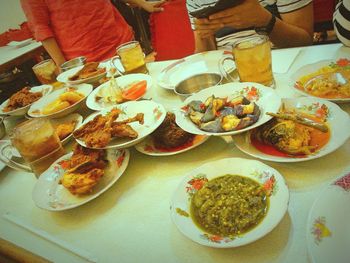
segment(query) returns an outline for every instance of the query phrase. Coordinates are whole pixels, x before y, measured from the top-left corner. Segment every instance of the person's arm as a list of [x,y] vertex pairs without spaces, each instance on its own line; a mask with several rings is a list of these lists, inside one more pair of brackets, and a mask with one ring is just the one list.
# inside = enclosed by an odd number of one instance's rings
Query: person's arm
[[[228,26],[237,29],[242,29],[256,27],[262,27],[267,25],[273,15],[257,2],[257,0],[245,0],[242,4],[211,15],[208,19],[195,19],[195,27],[201,37],[205,38],[214,34],[212,33],[225,26]],[[281,14],[282,21],[277,18],[273,30],[269,36],[271,40],[276,46],[281,47],[302,46],[312,44],[313,30],[313,7],[311,3],[297,10],[287,13]]]
[[58,67],[64,63],[66,61],[64,56],[62,52],[57,43],[55,38],[51,37],[52,38],[48,38],[42,41],[41,41],[45,49],[54,61]]
[[167,1],[165,0],[154,1],[138,0],[123,0],[124,2],[129,4],[133,6],[137,6],[141,8],[150,13],[155,12],[159,12],[163,11],[163,8],[161,6]]
[[337,6],[333,15],[334,28],[337,36],[340,41],[346,46],[350,46],[350,0],[344,0],[339,2]]
[[203,36],[197,31],[193,31],[194,35],[195,47],[195,53],[203,52],[205,51],[216,50],[216,43],[214,35]]
[[36,40],[41,42],[46,50],[55,62],[57,66],[60,66],[65,60],[64,56],[55,39],[54,34],[50,26],[50,20],[49,11],[47,6],[44,0],[21,0],[21,5],[24,12],[27,18],[29,26],[33,32],[34,36]]

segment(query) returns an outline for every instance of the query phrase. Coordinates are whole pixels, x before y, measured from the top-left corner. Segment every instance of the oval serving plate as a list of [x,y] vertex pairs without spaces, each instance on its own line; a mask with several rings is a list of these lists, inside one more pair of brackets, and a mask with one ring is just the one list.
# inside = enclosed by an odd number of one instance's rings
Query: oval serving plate
[[[210,51],[194,54],[181,59],[174,62],[163,69],[158,76],[158,80],[157,82],[159,86],[165,89],[173,90],[176,85],[181,81],[191,76],[203,73],[217,73],[221,75],[218,62],[224,57],[232,57],[232,52],[228,51],[220,50],[215,51]],[[233,62],[229,65],[231,70],[235,69],[235,65]]]
[[63,72],[57,76],[57,80],[60,82],[66,83],[70,85],[75,85],[83,83],[88,83],[90,84],[95,83],[99,80],[107,75],[107,71],[103,72],[99,74],[88,78],[76,80],[74,81],[69,80],[69,77],[73,76],[75,74],[85,66],[79,66]]
[[144,154],[152,156],[168,156],[177,154],[188,151],[200,145],[210,138],[208,137],[210,136],[200,135],[195,135],[192,142],[189,144],[185,144],[184,146],[180,146],[173,149],[158,149],[155,145],[152,136],[149,136],[141,142],[139,144],[135,145],[136,150]]
[[[150,88],[152,85],[152,77],[148,75],[139,73],[140,74],[130,74],[122,76],[119,77],[115,79],[117,83],[117,85],[121,87],[121,89],[122,89],[135,82],[146,80],[147,82],[147,88],[145,93],[140,97],[137,100],[148,95]],[[87,99],[86,103],[87,107],[93,110],[98,111],[108,108],[112,106],[118,105],[120,104],[114,103],[107,103],[102,101],[102,99],[98,101],[96,96],[100,90],[105,88],[109,86],[111,81],[107,81],[99,86],[91,92]],[[124,103],[128,101],[123,102]]]
[[[93,88],[92,85],[88,84],[79,84],[79,85],[72,87],[70,87],[59,89],[46,96],[45,99],[40,99],[31,105],[30,109],[28,111],[28,115],[31,117],[38,117],[59,118],[65,116],[73,112],[78,109],[80,105],[84,102],[86,98],[91,92]],[[42,114],[41,111],[45,106],[59,98],[59,96],[65,92],[69,91],[69,90],[73,89],[78,92],[84,95],[84,98],[72,105],[68,107],[53,113],[49,114]]]
[[[138,134],[138,137],[133,139],[125,138],[113,138],[109,143],[104,149],[109,149],[113,148],[118,149],[132,146],[138,143],[155,130],[163,121],[166,115],[166,111],[162,105],[157,103],[153,101],[144,100],[142,101],[132,101],[124,103],[114,107],[97,112],[87,117],[81,125],[76,129],[78,129],[86,123],[90,121],[99,114],[105,115],[110,112],[111,108],[119,108],[122,112],[119,116],[116,121],[120,121],[136,116],[137,113],[144,113],[144,124],[140,124],[137,122],[133,122],[129,124]],[[87,147],[84,141],[79,139],[75,138],[78,143],[83,146]]]
[[332,262],[345,263],[349,262],[350,254],[349,246],[350,244],[350,227],[349,223],[350,213],[350,167],[343,172],[341,176],[333,180],[322,190],[312,206],[309,214],[306,233],[308,250],[312,263],[325,263]]
[[[274,229],[283,217],[287,210],[289,199],[289,191],[281,174],[274,169],[258,161],[239,158],[227,158],[205,164],[187,173],[176,189],[172,197],[170,207],[171,216],[173,221],[181,233],[193,241],[202,245],[219,248],[228,248],[241,246],[252,242],[264,236]],[[233,238],[223,236],[213,235],[205,232],[194,223],[190,215],[190,204],[192,196],[199,189],[198,186],[203,184],[207,180],[222,176],[227,174],[238,175],[248,177],[262,184],[268,193],[269,197],[269,207],[265,216],[257,226],[248,232]]]
[[[281,105],[281,99],[277,94],[275,90],[257,83],[247,82],[240,83],[229,83],[205,89],[187,98],[180,107],[175,109],[174,112],[176,116],[176,123],[184,130],[192,134],[222,136],[238,134],[250,130],[263,124],[272,118],[271,116],[265,114],[265,112],[277,112]],[[251,125],[242,129],[224,132],[209,132],[199,129],[186,115],[186,113],[183,109],[186,105],[192,101],[198,100],[203,102],[212,95],[222,98],[228,97],[230,99],[242,95],[246,97],[251,101],[256,103],[259,107],[261,112],[258,121]]]
[[[3,110],[6,106],[9,101],[9,99],[6,99],[0,106],[0,115],[20,116],[24,116],[27,112],[31,106],[34,102],[28,105],[11,111],[5,112]],[[39,91],[43,93],[43,97],[47,96],[48,94],[52,92],[53,88],[51,85],[39,85],[41,86],[36,86],[31,88],[30,90],[35,92],[39,92]]]
[[234,136],[233,139],[236,146],[245,153],[257,158],[264,160],[278,162],[297,162],[306,161],[322,157],[334,151],[344,144],[344,143],[350,136],[350,116],[337,105],[331,102],[317,98],[307,97],[299,97],[301,98],[287,99],[282,100],[287,109],[295,109],[312,114],[316,114],[317,110],[320,114],[320,111],[327,115],[327,122],[330,128],[330,138],[328,143],[316,152],[310,155],[303,157],[286,157],[270,155],[262,152],[255,148],[251,143],[251,132]]
[[[316,98],[320,98],[305,91],[300,89],[301,88],[297,88],[297,83],[299,80],[301,78],[314,73],[322,68],[327,67],[348,67],[346,68],[350,70],[350,66],[349,62],[344,62],[343,64],[340,62],[338,66],[338,61],[343,61],[341,60],[343,59],[338,60],[332,59],[334,60],[324,60],[303,66],[296,71],[291,75],[291,84],[297,92],[305,96],[308,96]],[[349,102],[350,101],[350,97],[348,98],[322,98],[320,99],[325,99],[332,102],[343,103]],[[346,58],[344,61],[348,61]]]
[[69,160],[73,153],[66,154],[53,163],[38,179],[33,189],[32,196],[35,204],[42,209],[53,211],[61,211],[74,208],[84,204],[98,197],[111,187],[121,176],[127,168],[129,160],[129,152],[126,148],[121,150],[107,150],[109,165],[105,170],[105,174],[94,188],[91,194],[80,196],[76,196],[72,194],[62,185],[59,182],[65,171],[61,164],[66,160]]

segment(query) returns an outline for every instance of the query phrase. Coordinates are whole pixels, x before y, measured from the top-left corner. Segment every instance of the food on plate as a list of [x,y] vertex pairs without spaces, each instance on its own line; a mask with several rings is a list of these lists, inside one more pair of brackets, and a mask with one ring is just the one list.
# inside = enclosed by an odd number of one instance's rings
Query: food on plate
[[189,133],[183,130],[176,124],[175,119],[175,114],[168,112],[163,122],[151,135],[153,139],[154,145],[157,149],[172,149],[183,145],[188,143],[192,143],[195,135]]
[[30,87],[24,87],[24,88],[14,94],[10,97],[8,102],[6,106],[4,107],[3,112],[7,112],[11,111],[27,106],[41,98],[43,96],[42,92],[31,92],[29,88]]
[[139,113],[134,117],[130,118],[120,121],[116,121],[116,120],[122,112],[122,111],[114,107],[108,114],[104,116],[101,114],[96,115],[93,119],[85,124],[75,131],[73,132],[74,138],[83,140],[88,147],[97,148],[101,148],[106,147],[113,137],[117,137],[122,138],[126,137],[129,138],[137,138],[138,134],[128,123],[134,122],[138,122],[143,125],[144,117],[143,113]]
[[309,94],[314,96],[328,99],[343,98],[350,98],[350,60],[344,59],[339,59],[336,63],[332,62],[330,65],[323,67],[312,73],[307,75],[303,76],[296,81],[295,87]]
[[213,94],[203,102],[198,100],[192,101],[186,106],[183,109],[192,122],[197,125],[198,128],[207,132],[225,132],[243,129],[253,124],[258,121],[260,115],[260,111],[259,107],[256,103],[249,100],[243,96],[237,96],[232,99],[215,97]]
[[136,100],[145,94],[147,86],[147,82],[146,80],[142,80],[142,81],[133,82],[123,89],[122,95],[125,100]]
[[250,178],[238,175],[232,175],[228,174],[208,181],[192,196],[190,205],[191,216],[194,222],[202,229],[210,234],[222,236],[233,237],[245,233],[253,228],[261,222],[267,213],[269,202],[268,194],[263,185]]
[[55,113],[71,106],[83,99],[86,97],[82,94],[78,92],[73,89],[69,89],[69,90],[63,93],[55,100],[46,105],[42,110],[42,114],[47,115]]
[[71,158],[65,165],[66,170],[61,179],[60,178],[60,183],[74,195],[81,195],[88,194],[92,192],[93,188],[100,180],[103,177],[105,169],[108,164],[106,157],[106,150],[91,149],[85,148],[79,145],[76,145]]
[[73,131],[75,127],[77,122],[76,120],[72,120],[72,121],[65,123],[60,124],[56,126],[55,131],[56,129],[56,133],[60,139],[61,140],[62,140],[69,136]]
[[106,68],[98,68],[99,64],[98,62],[89,62],[84,65],[83,68],[73,75],[68,78],[71,81],[81,80],[93,77],[105,72],[106,72]]
[[122,94],[122,90],[119,86],[115,80],[114,76],[112,75],[110,79],[108,84],[100,89],[97,93],[96,96],[96,101],[98,101],[102,100],[102,102],[107,103],[122,103],[124,100]]
[[105,103],[121,103],[130,100],[136,100],[143,96],[145,94],[147,86],[147,81],[145,80],[134,82],[130,84],[123,88],[120,87],[115,80],[113,76],[112,76],[109,82],[109,84],[103,87],[97,92],[96,97],[96,101],[101,101]]
[[[268,122],[252,131],[251,136],[252,144],[258,149],[264,152],[264,153],[281,156],[304,156],[314,153],[323,147],[330,140],[330,130],[327,124],[324,114],[320,114],[320,116],[312,115],[304,112],[292,110],[289,111],[283,107],[278,113],[266,113],[274,117]],[[279,150],[277,151],[271,151],[270,147]]]

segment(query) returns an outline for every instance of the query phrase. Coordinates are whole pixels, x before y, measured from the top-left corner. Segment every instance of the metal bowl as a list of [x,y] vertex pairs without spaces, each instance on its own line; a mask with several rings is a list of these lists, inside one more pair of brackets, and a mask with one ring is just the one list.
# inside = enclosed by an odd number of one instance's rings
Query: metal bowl
[[220,74],[216,73],[201,73],[203,74],[194,75],[184,80],[183,80],[176,85],[174,90],[176,94],[178,94],[180,97],[185,98],[203,89],[217,85],[221,83],[223,77]]
[[60,66],[63,72],[76,67],[84,65],[86,61],[86,57],[82,56],[80,57],[78,57],[65,62]]

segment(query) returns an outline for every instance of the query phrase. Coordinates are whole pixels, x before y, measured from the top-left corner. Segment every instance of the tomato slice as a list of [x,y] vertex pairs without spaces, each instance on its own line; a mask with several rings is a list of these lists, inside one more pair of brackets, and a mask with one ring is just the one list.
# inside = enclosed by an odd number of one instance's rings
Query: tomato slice
[[141,97],[145,94],[147,86],[147,81],[145,80],[143,80],[136,83],[132,84],[131,84],[129,88],[123,90],[122,95],[123,98],[127,100],[135,100]]

